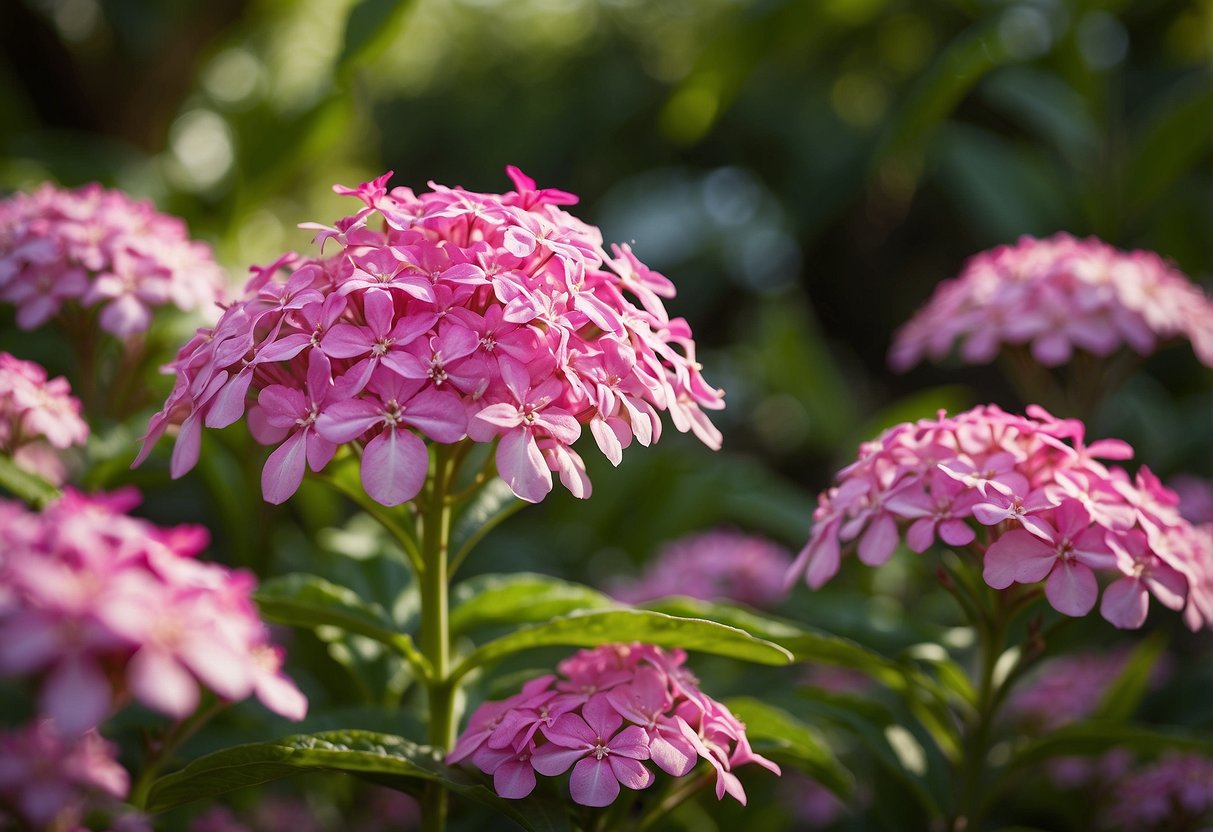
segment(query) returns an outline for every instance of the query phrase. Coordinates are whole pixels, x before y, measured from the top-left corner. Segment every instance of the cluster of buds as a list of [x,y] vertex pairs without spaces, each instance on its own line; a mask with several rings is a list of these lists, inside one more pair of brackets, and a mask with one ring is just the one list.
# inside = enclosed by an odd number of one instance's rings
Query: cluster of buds
[[158,212],[149,202],[133,200],[121,191],[107,190],[95,184],[68,191],[46,183],[32,193],[18,193],[0,202],[0,301],[15,305],[17,326],[27,330],[37,328],[57,314],[65,303],[75,303],[85,308],[99,307],[98,323],[103,330],[121,339],[147,330],[154,308],[170,305],[186,311],[206,308],[219,299],[226,280],[207,245],[190,240],[184,221]]
[[0,675],[30,676],[37,680],[39,710],[63,735],[74,736],[93,728],[130,698],[179,720],[194,712],[200,701],[200,682],[224,700],[237,701],[255,693],[268,708],[291,719],[303,718],[307,700],[281,671],[282,651],[273,645],[250,597],[255,577],[194,558],[209,540],[205,530],[196,526],[161,528],[125,513],[139,501],[133,489],[90,498],[71,491],[37,514],[19,504],[0,500]]
[[1056,419],[1039,407],[1029,407],[1028,416],[1011,415],[990,404],[959,414],[897,425],[861,447],[858,460],[838,473],[838,484],[820,495],[810,539],[790,571],[789,580],[805,575],[810,586],[818,589],[838,571],[843,550],[853,544],[861,561],[872,567],[886,562],[902,540],[911,551],[922,553],[940,540],[948,546],[972,548],[982,559],[984,580],[996,589],[1045,581],[1044,592],[1053,607],[1066,615],[1082,616],[1094,609],[1099,593],[1098,573],[1110,579],[1099,607],[1102,616],[1119,628],[1137,628],[1145,622],[1149,593],[1170,609],[1183,610],[1184,620],[1193,631],[1213,622],[1213,527],[1194,527],[1178,513],[1178,498],[1143,465],[1135,477],[1100,460],[1131,458],[1133,449],[1120,440],[1101,440],[1086,446],[1082,421]]
[[685,652],[641,644],[603,646],[579,652],[558,666],[560,676],[546,675],[527,683],[520,693],[506,700],[484,703],[475,712],[446,760],[451,764],[467,760],[492,777],[498,795],[513,799],[527,797],[536,786],[536,773],[556,777],[572,768],[569,784],[572,800],[582,805],[598,807],[611,804],[619,795],[621,786],[636,790],[651,786],[657,777],[642,761],[649,761],[673,778],[688,775],[702,757],[716,771],[716,795],[719,800],[727,793],[744,805],[747,796],[734,771],[740,765],[753,762],[779,774],[779,766],[752,751],[743,726],[727,707],[699,691],[695,678],[684,668]]
[[541,189],[515,168],[508,169],[517,190],[499,196],[437,186],[419,196],[406,188],[385,189],[389,173],[356,189],[336,188],[365,206],[333,227],[316,226],[318,243],[338,246],[331,256],[304,260],[290,254],[264,269],[255,269],[242,299],[228,307],[215,327],[201,330],[172,363],[178,386],[149,426],[142,458],[170,424],[180,425],[170,470],[177,477],[191,468],[198,457],[201,429],[225,427],[247,416],[254,439],[277,447],[263,468],[263,493],[268,502],[281,503],[297,490],[306,469],[323,470],[341,445],[355,443],[361,454],[361,480],[368,495],[386,506],[406,502],[419,493],[428,467],[425,439],[440,443],[496,441],[496,470],[520,498],[536,503],[552,489],[554,471],[573,494],[587,497],[591,488],[581,457],[571,448],[587,422],[600,450],[616,465],[633,438],[645,446],[660,437],[659,409],[669,412],[676,427],[717,448],[721,437],[701,410],[722,408],[722,393],[703,382],[688,323],[668,315],[660,298],[673,295],[672,284],[640,263],[625,244],[605,252],[600,233],[561,209],[577,199],[561,190]]

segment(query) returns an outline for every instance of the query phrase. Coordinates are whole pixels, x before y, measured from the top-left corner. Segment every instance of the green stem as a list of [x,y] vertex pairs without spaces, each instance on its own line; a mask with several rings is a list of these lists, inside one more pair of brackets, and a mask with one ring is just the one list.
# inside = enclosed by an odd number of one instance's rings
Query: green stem
[[173,757],[183,744],[213,717],[228,705],[221,700],[217,700],[213,704],[199,708],[194,714],[171,727],[163,738],[159,748],[148,759],[131,789],[127,802],[139,809],[145,809],[153,786],[160,771]]
[[[455,684],[451,676],[449,612],[449,568],[448,564],[452,519],[450,495],[461,455],[457,447],[435,444],[430,476],[418,521],[417,538],[420,544],[421,568],[418,573],[421,602],[420,650],[430,664],[432,672],[427,681],[429,720],[428,741],[434,747],[445,750],[453,746],[455,727],[454,700]],[[440,832],[445,829],[448,811],[448,794],[440,783],[432,783],[426,786],[423,802],[423,829],[427,832]]]

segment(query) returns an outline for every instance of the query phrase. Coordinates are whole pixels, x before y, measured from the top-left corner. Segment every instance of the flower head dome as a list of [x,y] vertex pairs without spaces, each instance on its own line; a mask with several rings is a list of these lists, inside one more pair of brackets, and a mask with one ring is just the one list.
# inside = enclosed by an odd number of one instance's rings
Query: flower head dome
[[605,251],[599,231],[562,210],[576,198],[555,189],[538,189],[530,178],[510,167],[515,191],[489,195],[434,184],[422,195],[407,188],[386,189],[390,173],[354,189],[334,188],[361,201],[361,209],[330,227],[314,225],[322,257],[287,256],[254,272],[241,299],[182,349],[174,363],[178,386],[149,427],[142,458],[170,423],[180,424],[171,466],[174,477],[190,469],[198,457],[201,427],[224,427],[246,416],[255,439],[275,447],[263,470],[263,494],[279,504],[296,491],[307,467],[320,472],[345,443],[360,448],[362,486],[380,504],[393,505],[413,499],[424,481],[428,463],[425,443],[496,442],[496,470],[518,497],[538,502],[551,490],[553,471],[573,494],[587,497],[591,486],[573,445],[587,424],[600,450],[616,465],[633,438],[645,446],[660,436],[659,410],[668,412],[678,430],[692,431],[713,448],[721,438],[702,411],[723,407],[722,393],[703,381],[688,323],[668,315],[661,300],[674,294],[670,282],[643,265],[625,244]]

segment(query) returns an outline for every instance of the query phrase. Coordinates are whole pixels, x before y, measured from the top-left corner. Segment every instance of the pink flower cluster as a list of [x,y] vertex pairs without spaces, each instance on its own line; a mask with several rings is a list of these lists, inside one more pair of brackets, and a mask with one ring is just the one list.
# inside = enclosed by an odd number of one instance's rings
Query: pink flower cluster
[[184,310],[203,309],[218,300],[226,280],[207,245],[191,241],[183,221],[157,212],[149,202],[135,201],[120,191],[106,190],[95,184],[68,191],[46,183],[31,194],[18,193],[0,202],[0,301],[16,305],[18,326],[27,330],[37,328],[57,314],[65,302],[77,302],[85,307],[100,307],[99,322],[102,329],[120,338],[147,330],[153,308],[169,304]]
[[239,700],[255,693],[269,709],[293,719],[303,718],[307,700],[281,671],[282,652],[271,643],[250,597],[255,577],[194,559],[209,539],[204,529],[194,526],[163,528],[125,514],[139,499],[133,489],[102,496],[86,496],[70,491],[39,514],[9,501],[0,502],[0,675],[36,675],[39,689],[38,708],[65,735],[77,735],[94,727],[132,697],[152,709],[179,719],[189,716],[199,704],[200,682],[226,700]]
[[519,694],[505,700],[484,703],[475,712],[446,760],[452,764],[468,759],[492,778],[500,796],[516,800],[530,794],[536,786],[536,773],[557,777],[572,768],[570,791],[575,803],[597,807],[609,805],[620,795],[620,785],[636,791],[651,786],[656,776],[642,761],[649,761],[675,778],[687,775],[703,757],[716,772],[716,795],[719,800],[727,793],[744,805],[747,796],[734,770],[745,763],[756,763],[778,774],[779,766],[752,751],[743,726],[725,706],[700,692],[695,679],[684,666],[685,652],[641,644],[615,644],[578,652],[557,667],[563,678],[548,674],[527,683]]
[[1102,827],[1136,831],[1143,830],[1206,829],[1213,820],[1213,759],[1194,753],[1167,753],[1151,764],[1121,779],[1110,792],[1109,802],[1101,816]]
[[1149,593],[1169,609],[1182,610],[1186,624],[1194,630],[1213,623],[1213,529],[1192,527],[1177,511],[1178,498],[1143,465],[1135,477],[1100,460],[1130,458],[1133,450],[1123,441],[1107,439],[1085,445],[1082,421],[1056,418],[1033,405],[1026,416],[1010,415],[991,404],[959,414],[897,425],[860,448],[859,459],[839,472],[838,485],[820,494],[810,538],[787,576],[790,581],[801,575],[816,589],[837,573],[844,548],[853,545],[861,561],[872,567],[886,562],[902,540],[911,551],[922,553],[938,541],[952,547],[967,547],[982,556],[985,583],[997,589],[1045,581],[1044,593],[1055,610],[1076,617],[1092,611],[1099,595],[1098,574],[1111,581],[1104,591],[1099,613],[1118,628],[1139,628],[1146,618]]
[[612,594],[623,602],[636,604],[668,596],[683,595],[708,601],[729,600],[760,608],[774,607],[787,595],[782,576],[791,562],[790,554],[781,546],[764,538],[731,530],[715,530],[682,538],[664,546],[639,579],[613,588]]
[[70,386],[63,376],[48,380],[46,371],[38,364],[18,359],[7,353],[0,352],[0,453],[13,457],[18,465],[39,475],[57,485],[63,481],[65,474],[62,462],[53,449],[65,449],[74,445],[83,445],[89,434],[89,427],[82,418],[80,401],[70,395]]
[[[0,735],[0,826],[7,815],[21,818],[32,829],[76,829],[85,813],[114,808],[129,790],[129,774],[116,760],[117,748],[92,730],[75,737],[63,737],[49,720],[38,720],[16,732]],[[142,817],[131,815],[118,827],[127,832],[143,832],[151,828]]]
[[928,303],[895,334],[889,361],[896,370],[907,370],[925,357],[938,361],[946,357],[959,340],[961,359],[976,365],[994,360],[1003,345],[1028,344],[1035,361],[1051,367],[1069,362],[1076,348],[1103,357],[1126,345],[1140,354],[1150,354],[1157,342],[1186,337],[1202,363],[1213,368],[1213,301],[1157,253],[1141,250],[1122,252],[1093,237],[1083,241],[1061,232],[1044,240],[1024,236],[1014,245],[1003,245],[972,257],[958,278],[941,283]]
[[139,462],[171,423],[180,425],[170,467],[178,477],[197,462],[201,428],[228,426],[245,416],[256,440],[277,447],[262,470],[264,498],[278,504],[295,492],[307,468],[320,472],[346,442],[361,448],[361,481],[370,497],[387,506],[408,501],[418,493],[428,470],[425,438],[440,443],[497,441],[496,470],[518,496],[534,503],[551,491],[553,471],[576,496],[587,497],[591,488],[581,459],[571,447],[587,422],[599,448],[616,465],[633,438],[645,446],[660,436],[659,410],[667,410],[679,431],[691,430],[713,448],[721,438],[700,408],[723,408],[722,393],[703,382],[688,323],[668,316],[660,298],[673,296],[673,284],[638,261],[626,245],[604,251],[600,233],[561,209],[577,199],[561,190],[541,189],[515,168],[508,169],[517,190],[498,196],[431,184],[432,191],[418,195],[406,188],[385,189],[389,173],[356,189],[335,188],[362,201],[365,207],[331,227],[317,226],[319,243],[336,242],[337,253],[321,260],[288,256],[255,271],[241,300],[228,307],[214,328],[201,330],[171,365],[179,380],[163,410],[152,419]]

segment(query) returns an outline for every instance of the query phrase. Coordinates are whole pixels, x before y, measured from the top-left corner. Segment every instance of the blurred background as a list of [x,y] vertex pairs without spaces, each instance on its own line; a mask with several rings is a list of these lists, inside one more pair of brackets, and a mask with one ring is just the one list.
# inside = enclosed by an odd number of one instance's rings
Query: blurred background
[[[727,390],[723,452],[714,454],[668,429],[658,448],[632,448],[616,471],[586,447],[595,494],[584,504],[561,492],[507,522],[466,564],[468,574],[529,568],[595,584],[639,566],[667,540],[722,524],[771,537],[794,551],[806,537],[815,495],[863,441],[888,424],[989,401],[1023,408],[996,367],[928,366],[897,376],[885,364],[891,335],[970,254],[1025,234],[1096,235],[1121,248],[1155,248],[1208,290],[1213,283],[1213,3],[1209,0],[64,0],[3,0],[0,17],[0,189],[26,189],[48,179],[72,186],[95,180],[151,199],[213,245],[237,286],[251,264],[270,262],[287,250],[314,251],[300,221],[330,222],[353,209],[330,190],[395,170],[394,184],[423,189],[428,180],[483,191],[506,190],[505,165],[516,164],[540,183],[580,194],[577,216],[600,225],[607,241],[632,241],[640,258],[672,279],[680,291],[670,309],[691,321],[709,380]],[[201,469],[168,488],[166,453],[132,474],[127,457],[95,473],[95,485],[140,484],[154,516],[211,525],[215,556],[266,574],[313,564],[316,538],[336,552],[327,568],[345,574],[351,553],[368,551],[327,492],[306,488],[286,507],[265,506],[240,425],[212,438]],[[1184,345],[1157,354],[1099,411],[1089,435],[1125,437],[1164,479],[1181,472],[1213,478],[1213,378]],[[911,571],[930,570],[903,556],[881,572],[856,571],[818,596],[801,589],[790,605],[797,616],[877,644],[915,641]],[[141,430],[117,425],[106,440],[119,450]]]

